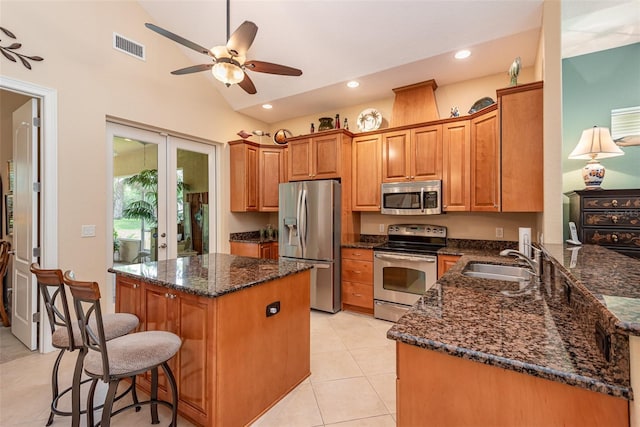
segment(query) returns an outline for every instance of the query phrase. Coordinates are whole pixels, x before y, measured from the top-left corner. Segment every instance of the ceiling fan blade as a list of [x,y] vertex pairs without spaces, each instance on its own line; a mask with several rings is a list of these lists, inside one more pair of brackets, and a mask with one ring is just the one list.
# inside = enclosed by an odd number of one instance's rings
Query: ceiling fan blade
[[210,70],[212,68],[214,64],[213,63],[209,64],[204,64],[187,67],[173,71],[170,73],[176,75],[180,75],[199,72],[204,71]]
[[194,50],[198,52],[209,56],[213,56],[209,49],[203,47],[180,36],[164,29],[153,24],[149,23],[145,23],[145,26],[153,31],[170,39],[184,46]]
[[257,33],[258,28],[257,25],[250,21],[244,21],[229,38],[226,45],[229,52],[236,56],[238,55],[245,56],[247,51],[253,42]]
[[258,92],[257,91],[254,84],[245,71],[244,76],[244,78],[238,85],[249,94],[255,94]]
[[245,68],[252,71],[273,74],[293,76],[298,76],[302,75],[302,71],[295,68],[272,63],[260,61],[251,60],[244,63]]

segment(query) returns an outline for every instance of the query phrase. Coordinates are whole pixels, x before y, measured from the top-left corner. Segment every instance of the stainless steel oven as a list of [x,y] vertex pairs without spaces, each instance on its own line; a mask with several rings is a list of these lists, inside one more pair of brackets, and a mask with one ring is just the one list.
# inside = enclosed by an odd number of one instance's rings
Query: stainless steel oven
[[388,243],[375,248],[374,259],[374,317],[395,322],[428,290],[437,282],[437,250],[446,245],[446,228],[439,226],[401,224],[388,226]]

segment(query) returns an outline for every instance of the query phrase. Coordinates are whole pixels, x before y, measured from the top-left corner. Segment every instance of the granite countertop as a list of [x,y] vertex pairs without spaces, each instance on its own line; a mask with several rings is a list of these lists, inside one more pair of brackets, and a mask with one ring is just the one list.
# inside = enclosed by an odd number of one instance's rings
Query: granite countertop
[[305,264],[288,261],[253,258],[217,253],[208,254],[161,261],[113,267],[108,270],[109,272],[137,279],[153,284],[205,297],[216,297],[303,271],[312,268],[309,264]]
[[592,298],[600,305],[614,315],[617,320],[616,327],[625,332],[633,335],[640,336],[640,260],[629,257],[596,245],[573,246],[564,244],[550,245],[544,244],[544,249],[550,255],[555,265],[575,283],[585,289]]
[[461,274],[468,262],[506,263],[515,262],[514,258],[478,255],[475,249],[464,256],[388,331],[388,338],[408,344],[523,373],[632,400],[633,395],[630,385],[628,336],[612,334],[612,354],[609,363],[597,348],[593,334],[589,333],[585,322],[567,302],[566,289],[561,274],[552,274],[551,268],[546,269],[544,282],[540,287],[516,296],[506,296],[500,290],[517,291],[517,283],[473,278]]
[[247,232],[230,233],[229,242],[252,243],[261,243],[278,242],[278,238],[276,233],[276,236],[271,238],[264,237],[260,237],[260,231],[250,231]]

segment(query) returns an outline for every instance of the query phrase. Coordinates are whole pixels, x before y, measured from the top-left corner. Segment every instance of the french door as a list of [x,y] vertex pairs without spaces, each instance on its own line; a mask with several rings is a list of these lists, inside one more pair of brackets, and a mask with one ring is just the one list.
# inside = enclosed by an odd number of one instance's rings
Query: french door
[[113,247],[109,249],[114,264],[130,264],[203,254],[215,251],[216,234],[215,219],[215,146],[185,139],[166,134],[107,122],[107,138],[112,151],[112,213]]

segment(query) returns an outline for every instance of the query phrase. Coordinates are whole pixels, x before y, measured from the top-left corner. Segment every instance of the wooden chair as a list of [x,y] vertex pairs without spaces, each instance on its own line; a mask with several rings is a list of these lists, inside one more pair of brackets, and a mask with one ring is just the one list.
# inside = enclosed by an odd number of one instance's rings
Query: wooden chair
[[[106,339],[103,317],[101,310],[99,285],[95,282],[76,281],[71,270],[64,273],[64,281],[71,291],[84,345],[88,352],[84,361],[84,372],[93,380],[89,390],[87,407],[90,408],[94,399],[96,384],[100,380],[108,384],[108,390],[103,409],[100,426],[109,427],[111,417],[138,405],[150,405],[152,424],[159,423],[157,405],[162,404],[172,409],[172,420],[170,426],[177,427],[177,415],[178,395],[176,381],[167,362],[176,355],[181,346],[181,339],[171,332],[161,331],[147,331],[130,334],[110,340]],[[113,405],[120,380],[124,378],[130,378],[151,370],[151,392],[149,400],[131,404],[113,411]],[[158,399],[158,367],[162,367],[171,391],[172,403]],[[87,410],[87,426],[94,426],[93,411]]]
[[11,320],[9,317],[5,308],[4,299],[4,293],[3,280],[7,272],[7,270],[11,253],[11,243],[7,241],[0,241],[0,317],[4,326],[8,328],[11,324]]
[[[81,331],[77,323],[71,315],[65,291],[62,271],[57,269],[40,269],[37,263],[33,263],[30,267],[31,272],[35,275],[44,303],[51,329],[53,347],[61,349],[52,369],[52,398],[50,415],[46,425],[50,426],[53,421],[54,415],[65,416],[72,416],[72,423],[74,427],[79,425],[81,415],[87,411],[81,409],[80,400],[80,385],[90,380],[81,381],[84,355],[86,354],[81,335]],[[139,320],[135,315],[126,313],[106,314],[104,320],[104,327],[105,335],[108,340],[125,335],[137,328]],[[63,356],[66,351],[72,352],[76,350],[80,350],[77,358],[71,387],[59,392],[59,366]],[[58,409],[58,400],[70,390],[72,394],[72,410],[69,412]],[[119,396],[118,399],[131,390],[136,401],[135,387],[131,387]]]

